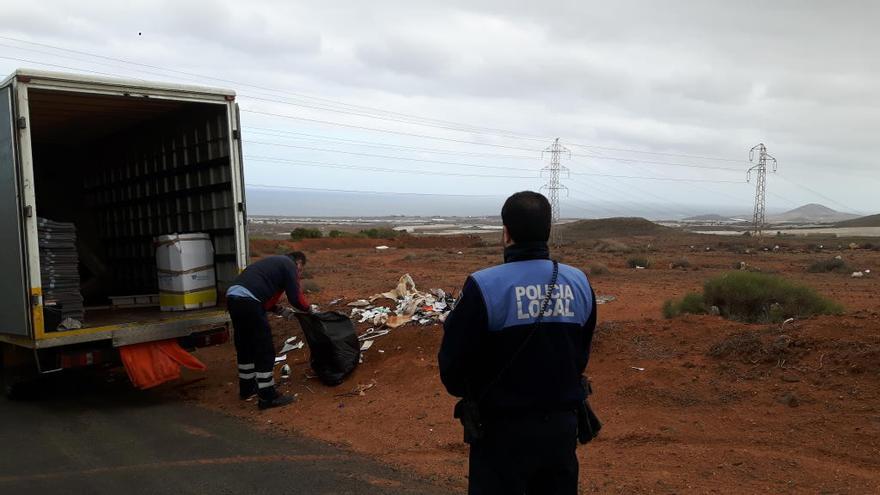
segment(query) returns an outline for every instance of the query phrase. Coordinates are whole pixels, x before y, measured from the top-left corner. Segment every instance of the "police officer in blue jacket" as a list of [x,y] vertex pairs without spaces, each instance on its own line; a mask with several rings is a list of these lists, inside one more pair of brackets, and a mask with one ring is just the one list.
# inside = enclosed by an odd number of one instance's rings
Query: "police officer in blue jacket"
[[596,319],[595,296],[584,273],[578,269],[551,261],[548,246],[551,224],[551,208],[547,199],[539,193],[527,191],[513,194],[503,205],[504,264],[478,271],[467,278],[458,302],[446,320],[439,358],[441,379],[451,395],[464,398],[456,407],[456,414],[465,426],[465,440],[470,443],[469,494],[577,494],[579,468],[576,453],[578,433],[578,409],[587,394],[582,376],[587,365]]

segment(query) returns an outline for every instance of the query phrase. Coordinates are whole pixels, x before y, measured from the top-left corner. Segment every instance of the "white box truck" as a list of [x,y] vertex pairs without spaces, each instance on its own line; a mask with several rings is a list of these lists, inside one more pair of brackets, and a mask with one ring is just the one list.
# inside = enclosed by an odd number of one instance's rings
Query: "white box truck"
[[[222,303],[204,309],[163,313],[151,295],[159,294],[155,240],[169,234],[206,233],[213,245],[217,293],[221,295],[247,263],[248,247],[238,111],[233,90],[104,78],[21,69],[0,83],[0,275],[0,358],[5,392],[13,392],[16,384],[29,377],[73,367],[117,362],[119,346],[178,338],[189,348],[223,342],[229,337],[229,319]],[[65,329],[57,323],[55,302],[47,300],[43,280],[57,290],[56,284],[81,298],[81,328]],[[40,225],[75,226],[75,253],[57,257],[69,268],[41,267],[41,260],[53,260]],[[78,292],[57,280],[77,280]],[[147,304],[113,305],[119,300],[143,301]]]

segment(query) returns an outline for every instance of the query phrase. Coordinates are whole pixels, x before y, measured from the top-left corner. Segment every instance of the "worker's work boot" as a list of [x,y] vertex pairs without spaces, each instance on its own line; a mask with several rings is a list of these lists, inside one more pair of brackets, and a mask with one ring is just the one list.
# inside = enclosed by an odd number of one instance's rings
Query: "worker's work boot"
[[256,396],[258,392],[258,388],[256,382],[253,380],[239,380],[239,387],[240,391],[239,395],[241,400],[248,400]]
[[260,398],[258,402],[258,408],[261,410],[284,406],[292,403],[296,401],[296,399],[294,396],[284,395],[276,395],[274,399],[266,399]]

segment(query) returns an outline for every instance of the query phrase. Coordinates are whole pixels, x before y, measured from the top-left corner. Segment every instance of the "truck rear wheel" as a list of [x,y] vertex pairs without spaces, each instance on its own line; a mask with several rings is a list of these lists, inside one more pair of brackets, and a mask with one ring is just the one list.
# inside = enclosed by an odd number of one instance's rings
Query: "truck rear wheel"
[[22,400],[34,397],[37,388],[35,385],[37,376],[35,364],[32,355],[26,352],[21,352],[21,349],[7,345],[0,345],[0,389],[5,397],[10,400]]

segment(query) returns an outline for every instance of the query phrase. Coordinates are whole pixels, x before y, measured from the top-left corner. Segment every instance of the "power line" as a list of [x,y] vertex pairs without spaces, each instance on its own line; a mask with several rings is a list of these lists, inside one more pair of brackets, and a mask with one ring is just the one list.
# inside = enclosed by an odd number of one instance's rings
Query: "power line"
[[612,151],[647,154],[661,156],[688,158],[737,163],[743,163],[746,161],[739,159],[688,154],[661,152],[656,152],[640,150],[628,148],[620,148],[574,143],[569,143],[570,145],[585,148],[591,148]]
[[529,160],[533,161],[538,158],[535,156],[526,156],[496,153],[484,153],[450,150],[425,147],[406,146],[380,142],[346,139],[278,129],[266,128],[251,126],[247,126],[246,130],[248,134],[255,134],[276,137],[284,139],[304,140],[308,141],[313,139],[359,145],[361,146],[400,150],[474,157],[484,157]]
[[396,195],[419,196],[459,197],[472,198],[496,198],[501,197],[496,195],[451,194],[441,193],[400,192],[392,191],[349,190],[345,189],[319,188],[302,187],[296,186],[270,185],[246,183],[246,187],[287,190],[297,190],[321,192],[334,192],[360,194],[381,195]]
[[779,177],[793,185],[826,200],[831,202],[848,210],[851,212],[859,213],[863,213],[846,205],[835,200],[825,195],[806,186],[801,185],[790,180],[781,174],[777,174]]
[[634,176],[620,175],[579,172],[571,172],[571,175],[580,176],[586,176],[607,177],[625,179],[652,180],[659,181],[685,182],[698,183],[723,183],[740,184],[740,181],[719,180],[707,179],[696,179],[673,177]]
[[[276,97],[268,98],[244,94],[240,95],[252,99],[292,105],[324,111],[328,111],[439,128],[461,132],[492,134],[511,139],[525,139],[539,141],[545,141],[547,137],[527,134],[520,132],[432,118],[360,105],[351,104],[331,99],[263,86],[202,74],[178,70],[109,56],[11,37],[0,36],[0,39],[48,48],[68,53],[73,53],[90,57],[192,77],[217,81],[292,96],[297,98],[321,101],[347,109],[317,106],[280,100]],[[742,162],[742,160],[728,158],[678,153],[656,152],[627,148],[614,147],[577,143],[570,143],[574,146],[624,152],[731,162]],[[21,50],[32,51],[52,56],[59,55],[18,46],[2,45]],[[383,115],[394,115],[402,118],[381,117]],[[152,73],[166,78],[168,74]],[[99,63],[97,62],[78,59],[87,63]],[[27,61],[32,64],[41,62]],[[72,70],[84,70],[65,67]],[[354,111],[350,109],[358,109],[362,111]]]
[[469,167],[508,170],[514,170],[531,171],[532,169],[503,166],[496,166],[454,162],[426,159],[413,158],[388,155],[355,152],[340,150],[303,146],[281,143],[263,142],[259,141],[245,140],[244,143],[281,147],[300,149],[315,151],[345,154],[350,155],[374,158],[378,158],[400,160],[412,162],[420,162]]
[[617,157],[610,157],[606,155],[585,155],[575,154],[572,156],[593,158],[598,160],[602,160],[622,162],[633,163],[652,164],[669,166],[701,169],[714,170],[733,172],[738,172],[741,170],[732,168],[690,164],[686,164],[670,162],[656,161],[636,159],[632,159]]
[[388,133],[426,139],[475,145],[517,150],[521,151],[534,152],[534,149],[482,142],[465,140],[435,136],[376,128],[372,127],[308,118],[270,112],[243,109],[240,111],[247,113],[309,122],[351,128],[376,132]]
[[[434,171],[426,170],[405,170],[368,166],[360,166],[345,164],[322,162],[303,160],[293,160],[270,157],[247,155],[244,157],[250,161],[258,161],[291,165],[322,168],[331,168],[351,170],[355,170],[363,172],[375,172],[405,174],[413,174],[422,175],[435,173]],[[477,178],[527,179],[536,179],[537,176],[486,175],[482,174],[471,174],[448,172],[443,172],[442,176],[451,176]]]
[[[510,137],[526,139],[543,140],[547,138],[528,135],[508,130],[488,127],[476,126],[469,124],[424,117],[416,115],[390,111],[362,105],[355,105],[327,98],[320,97],[238,81],[179,70],[117,58],[79,50],[75,50],[44,43],[35,42],[11,37],[0,36],[0,39],[49,48],[60,51],[142,67],[203,79],[212,80],[292,96],[297,98],[321,101],[344,108],[357,109],[380,114],[395,115],[409,119],[408,123],[417,123],[412,120],[420,120],[424,122],[436,122],[460,128],[442,127],[452,130],[485,134],[489,133],[504,134]],[[350,114],[351,111],[324,107],[320,108],[313,108]],[[18,49],[32,51],[53,56],[59,56],[54,54],[21,47],[11,47]],[[294,103],[276,100],[269,100],[278,103],[306,106]],[[373,118],[383,118],[369,115],[361,115]],[[81,60],[87,63],[98,63],[93,61]],[[168,74],[155,74],[166,78]],[[254,99],[258,97],[247,96]]]

